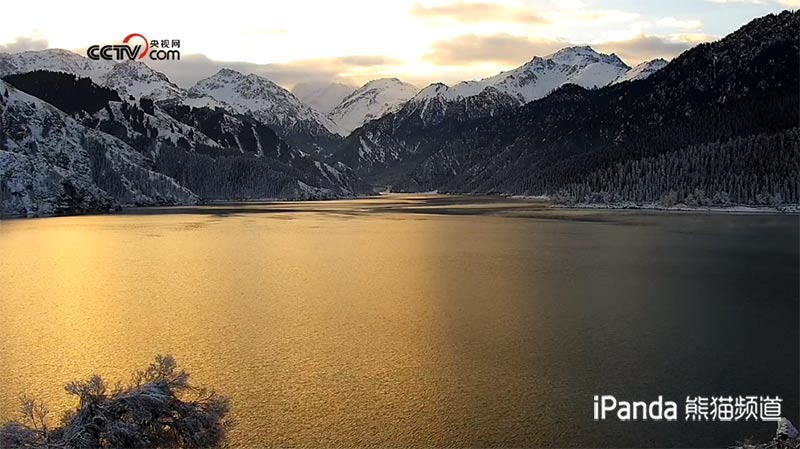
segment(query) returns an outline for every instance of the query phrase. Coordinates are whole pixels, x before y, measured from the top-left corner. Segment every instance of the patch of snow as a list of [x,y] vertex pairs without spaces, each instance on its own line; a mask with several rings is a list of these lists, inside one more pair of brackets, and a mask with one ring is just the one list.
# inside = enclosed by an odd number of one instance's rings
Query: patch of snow
[[666,60],[660,58],[649,61],[646,61],[639,64],[623,74],[613,82],[614,84],[626,81],[632,81],[646,78],[665,67],[668,63]]

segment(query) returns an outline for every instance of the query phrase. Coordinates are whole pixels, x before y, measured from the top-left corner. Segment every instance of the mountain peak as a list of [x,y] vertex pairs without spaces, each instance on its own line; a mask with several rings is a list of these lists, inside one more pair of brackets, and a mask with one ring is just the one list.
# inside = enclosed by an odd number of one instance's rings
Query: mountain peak
[[130,95],[136,98],[147,98],[158,100],[181,98],[185,96],[184,90],[170,81],[166,75],[139,61],[125,61],[115,65],[107,75],[105,81],[105,86],[113,89],[123,95]]
[[270,97],[273,93],[284,90],[267,79],[253,74],[244,74],[235,70],[227,68],[222,68],[213,75],[199,81],[189,90],[189,94],[194,97],[198,97],[209,96],[221,101],[229,103],[227,97],[233,96],[252,99],[256,99],[262,97]]
[[362,86],[362,88],[371,87],[385,86],[400,85],[404,85],[409,84],[402,81],[396,77],[388,77],[376,79],[369,81]]
[[417,93],[413,98],[414,101],[424,101],[442,95],[447,92],[450,88],[444,83],[440,82],[436,82],[429,85],[424,88]]
[[550,54],[543,57],[544,59],[561,60],[573,57],[577,55],[598,57],[601,55],[589,45],[583,45],[581,46],[570,46],[562,48]]
[[606,54],[598,52],[588,45],[576,46],[566,47],[544,57],[544,59],[551,60],[558,63],[573,66],[584,66],[598,62],[600,62],[620,67],[629,68],[616,54]]
[[223,78],[240,77],[245,76],[241,72],[228,68],[222,68],[209,78]]
[[336,124],[341,134],[347,134],[367,122],[381,117],[397,110],[417,93],[418,88],[395,77],[372,80],[362,86],[343,99],[341,103],[330,112],[329,116]]
[[562,48],[551,54],[546,56],[548,58],[552,58],[556,56],[561,54],[576,53],[585,53],[600,54],[589,45],[576,45],[574,46],[570,46]]

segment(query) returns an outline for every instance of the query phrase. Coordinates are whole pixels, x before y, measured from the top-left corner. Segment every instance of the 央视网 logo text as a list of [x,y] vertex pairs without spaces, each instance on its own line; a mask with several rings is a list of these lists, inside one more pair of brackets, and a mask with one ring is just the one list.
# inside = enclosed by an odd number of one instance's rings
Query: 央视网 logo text
[[180,60],[180,49],[181,41],[178,39],[157,39],[149,40],[139,33],[131,33],[123,39],[122,44],[98,45],[92,45],[87,50],[87,58],[94,60],[139,60],[147,58],[160,61],[169,60]]

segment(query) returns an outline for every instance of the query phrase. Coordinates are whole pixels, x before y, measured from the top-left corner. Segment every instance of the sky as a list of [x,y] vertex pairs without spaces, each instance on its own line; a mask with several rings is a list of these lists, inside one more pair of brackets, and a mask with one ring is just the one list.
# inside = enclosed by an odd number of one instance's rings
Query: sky
[[421,87],[434,82],[451,83],[490,76],[570,45],[590,45],[600,52],[615,53],[630,65],[658,57],[669,59],[699,43],[721,38],[754,18],[773,12],[800,7],[800,0],[369,0],[312,0],[264,1],[226,0],[222,2],[185,1],[135,2],[28,0],[3,4],[3,25],[0,29],[0,53],[63,47],[83,54],[91,44],[119,43],[129,33],[139,33],[150,39],[180,39],[181,60],[151,63],[184,88],[224,67],[262,75],[290,89],[297,83],[325,83],[334,81],[356,86],[375,78],[396,77]]

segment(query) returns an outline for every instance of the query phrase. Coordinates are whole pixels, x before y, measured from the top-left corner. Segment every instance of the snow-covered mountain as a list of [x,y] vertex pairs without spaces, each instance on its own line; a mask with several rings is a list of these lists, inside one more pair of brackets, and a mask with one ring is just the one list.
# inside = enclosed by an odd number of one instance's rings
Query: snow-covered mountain
[[396,78],[384,78],[370,81],[346,97],[330,112],[329,117],[337,126],[340,134],[346,135],[367,122],[382,117],[388,113],[397,111],[408,100],[418,92],[418,88]]
[[[353,168],[357,174],[369,182],[374,181],[373,175],[381,173],[420,157],[420,148],[442,130],[437,125],[449,120],[453,122],[464,122],[483,117],[497,116],[510,112],[519,107],[517,100],[493,87],[489,86],[476,95],[457,99],[450,99],[446,94],[447,86],[443,84],[434,84],[426,88],[411,100],[407,101],[400,110],[366,124],[349,135],[334,157]],[[387,179],[381,178],[379,183],[386,183]]]
[[213,76],[199,82],[188,92],[173,83],[162,73],[139,61],[126,61],[118,63],[104,60],[94,61],[72,52],[59,49],[39,50],[12,54],[0,53],[0,76],[42,70],[67,73],[92,79],[97,85],[113,89],[123,98],[147,98],[159,102],[182,103],[195,107],[220,107],[239,114],[247,114],[272,127],[293,146],[313,154],[329,154],[340,139],[336,132],[336,125],[323,114],[306,105],[289,92],[265,78],[224,69]]
[[622,74],[619,78],[614,81],[614,83],[644,79],[665,67],[668,63],[665,59],[659,58],[643,62],[632,68],[628,71]]
[[148,98],[132,99],[69,73],[36,71],[7,76],[0,85],[0,215],[48,215],[73,212],[104,211],[126,205],[186,204],[205,199],[259,199],[266,198],[311,199],[336,198],[353,195],[359,187],[349,167],[340,163],[330,164],[286,143],[269,127],[250,115],[231,112],[228,104],[223,108],[191,107],[178,102],[157,103]]
[[38,51],[27,51],[16,53],[0,53],[0,77],[11,74],[24,73],[39,70],[68,73],[81,77],[87,77],[102,87],[108,74],[117,63],[105,60],[92,60],[71,51],[60,49],[47,49]]
[[[798,34],[800,30],[800,13],[787,11],[758,19],[719,41],[694,47],[665,65],[663,61],[653,61],[628,70],[614,56],[598,56],[586,48],[566,49],[544,58],[536,58],[521,68],[493,78],[494,86],[483,87],[487,81],[452,86],[431,85],[408,102],[399,112],[371,122],[351,133],[336,155],[370,183],[394,191],[432,191],[461,193],[547,195],[569,204],[631,201],[641,203],[686,201],[690,204],[725,204],[735,196],[735,203],[761,204],[785,201],[797,203],[798,165],[785,162],[798,160],[797,120],[798,76]],[[516,101],[535,97],[557,86],[555,81],[567,83],[540,99],[503,111],[485,106],[516,94]],[[475,102],[470,94],[482,87],[482,95],[492,88],[497,94],[484,95],[486,102]],[[613,83],[621,73],[630,82]]]
[[422,90],[413,99],[419,103],[433,96],[449,100],[457,100],[476,95],[490,86],[514,98],[521,104],[527,103],[545,96],[565,84],[571,83],[587,88],[596,88],[605,86],[613,82],[631,69],[615,54],[610,55],[599,53],[588,46],[566,47],[545,57],[536,57],[519,67],[481,80],[461,82],[449,87],[439,83]]
[[467,120],[479,117],[494,116],[519,106],[519,100],[493,86],[487,86],[476,94],[468,96],[452,96],[453,91],[444,84],[438,83],[428,86],[404,104],[398,115],[408,121],[412,116],[419,119],[422,127],[438,124],[446,118],[456,118]]
[[[347,135],[367,122],[378,119],[390,113],[399,111],[405,107],[418,111],[424,122],[439,123],[437,118],[443,118],[449,109],[457,110],[463,117],[473,118],[483,113],[490,115],[508,109],[509,98],[519,106],[544,97],[565,84],[575,84],[588,89],[595,89],[619,82],[646,78],[666,65],[667,61],[660,59],[644,62],[632,68],[614,54],[604,54],[596,51],[589,46],[576,46],[564,48],[547,56],[535,57],[518,68],[479,80],[463,81],[451,86],[440,83],[434,83],[419,91],[413,86],[394,78],[388,78],[371,81],[348,95],[327,116],[336,124],[339,134]],[[301,85],[295,89],[306,103],[320,102],[323,97],[330,94],[331,85]],[[463,103],[470,98],[472,105]],[[494,106],[490,103],[495,100],[500,102]]]
[[91,60],[73,52],[61,49],[48,49],[39,51],[29,51],[18,53],[0,53],[0,76],[42,70],[67,73],[92,79],[97,85],[114,89],[122,96],[138,98],[149,98],[157,101],[184,97],[186,93],[163,74],[138,61],[126,61],[118,63],[105,60]]
[[121,140],[108,134],[84,126],[64,112],[41,100],[18,90],[4,81],[0,81],[0,123],[4,124],[0,146],[0,214],[45,215],[71,212],[104,211],[120,205],[153,205],[165,203],[193,203],[199,200],[197,196],[170,177],[149,169],[150,163],[143,155]]
[[336,155],[363,176],[369,177],[374,173],[389,169],[394,165],[410,159],[416,158],[421,136],[446,120],[462,122],[479,118],[501,115],[530,102],[543,98],[564,85],[574,84],[590,90],[607,86],[629,74],[631,79],[639,79],[649,76],[664,65],[656,61],[631,68],[615,55],[599,53],[587,46],[565,48],[544,57],[537,56],[519,67],[482,80],[464,81],[451,86],[439,82],[429,85],[403,104],[396,113],[371,122],[349,136]]
[[434,99],[438,102],[456,101],[475,96],[489,86],[513,98],[521,105],[544,97],[565,84],[575,84],[588,89],[600,88],[618,82],[645,78],[666,66],[667,61],[660,59],[644,62],[633,68],[628,67],[618,56],[600,53],[588,46],[577,46],[564,48],[552,54],[542,57],[537,56],[520,67],[481,80],[465,81],[450,86],[440,83],[435,83],[423,89],[410,100],[421,105]]
[[146,64],[136,61],[126,61],[114,65],[105,78],[103,85],[116,91],[122,96],[132,96],[137,99],[142,98],[149,98],[156,101],[184,98],[185,94],[184,90],[169,80],[166,75],[151,68]]
[[222,69],[215,74],[196,83],[188,92],[189,100],[205,97],[210,97],[229,107],[232,112],[250,115],[262,122],[273,127],[277,133],[296,147],[315,154],[328,154],[339,138],[335,135],[336,125],[324,115],[302,102],[290,92],[266,78],[253,74],[246,75],[230,69]]
[[357,87],[340,83],[329,83],[308,82],[295,85],[292,92],[298,99],[322,113],[327,115],[332,110],[341,103],[343,99],[354,91]]

